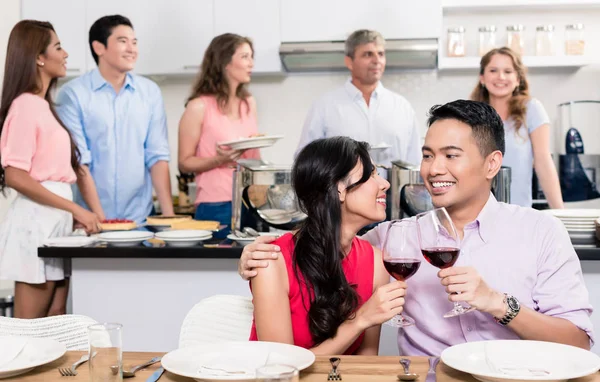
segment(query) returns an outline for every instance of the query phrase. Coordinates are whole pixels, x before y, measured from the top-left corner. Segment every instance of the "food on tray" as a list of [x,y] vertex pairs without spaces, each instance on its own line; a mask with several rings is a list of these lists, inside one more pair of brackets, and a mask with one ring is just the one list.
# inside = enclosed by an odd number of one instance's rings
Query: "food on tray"
[[146,221],[147,225],[169,225],[171,226],[176,223],[183,222],[187,221],[192,219],[192,217],[187,215],[178,215],[166,216],[160,215],[158,216],[151,216],[147,217]]
[[249,138],[253,138],[266,136],[267,135],[260,133],[256,133],[258,134],[253,134],[249,136]]
[[138,226],[133,220],[125,219],[105,219],[100,223],[102,231],[107,231],[128,230],[134,229]]
[[185,229],[214,231],[218,230],[220,224],[218,221],[198,220],[189,220],[181,222],[175,223],[171,225],[171,228],[175,230],[181,230]]

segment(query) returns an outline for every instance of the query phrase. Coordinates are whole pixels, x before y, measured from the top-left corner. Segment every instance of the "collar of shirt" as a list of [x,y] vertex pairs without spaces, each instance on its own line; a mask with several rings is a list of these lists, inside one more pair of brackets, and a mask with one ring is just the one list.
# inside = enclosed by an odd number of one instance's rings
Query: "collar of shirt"
[[477,228],[480,237],[485,244],[490,240],[493,229],[492,226],[494,221],[494,217],[499,209],[499,204],[492,193],[490,191],[490,195],[484,207],[480,212],[476,219],[472,222],[469,223],[464,227],[468,229],[473,229]]
[[[349,96],[353,99],[362,99],[363,95],[361,91],[352,83],[352,79],[350,77],[346,82],[344,86]],[[371,98],[377,99],[380,95],[384,88],[380,80],[377,86],[371,95]]]
[[[100,73],[98,68],[95,68],[91,74],[92,90],[96,91],[106,86],[111,86],[104,78]],[[135,90],[134,80],[132,75],[127,72],[125,80],[124,89]]]

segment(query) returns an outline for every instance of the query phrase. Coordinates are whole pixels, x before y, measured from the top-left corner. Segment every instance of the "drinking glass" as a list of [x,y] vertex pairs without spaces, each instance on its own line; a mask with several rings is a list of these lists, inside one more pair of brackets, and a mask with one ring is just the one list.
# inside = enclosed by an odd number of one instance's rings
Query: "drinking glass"
[[[416,215],[418,233],[421,251],[425,259],[432,265],[440,269],[448,268],[453,266],[457,260],[460,252],[460,240],[456,229],[446,209],[442,207]],[[474,307],[465,307],[458,302],[454,302],[454,306],[452,310],[443,315],[446,318],[453,317],[473,311]]]
[[256,369],[256,380],[262,382],[299,382],[299,371],[294,367],[289,365],[279,364],[272,364],[270,365],[266,365]]
[[[414,223],[407,221],[396,220],[391,222],[390,221],[382,249],[382,255],[384,266],[388,273],[397,280],[405,281],[417,272],[421,263],[420,259],[415,258],[411,252],[408,241],[411,231],[414,232]],[[388,320],[386,324],[393,327],[404,327],[414,325],[415,321],[412,318],[399,314]]]
[[123,380],[122,367],[122,325],[117,323],[100,323],[88,326],[89,340],[89,370],[91,382],[120,382]]

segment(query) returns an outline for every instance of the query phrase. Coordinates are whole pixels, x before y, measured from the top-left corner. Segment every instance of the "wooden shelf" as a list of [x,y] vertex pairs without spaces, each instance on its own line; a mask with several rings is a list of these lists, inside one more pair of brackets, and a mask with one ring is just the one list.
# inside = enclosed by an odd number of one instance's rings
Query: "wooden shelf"
[[513,9],[517,6],[519,11],[526,10],[555,9],[575,9],[595,7],[600,8],[600,0],[486,0],[442,0],[442,6],[444,13],[456,13],[476,11],[509,10]]
[[[591,64],[591,60],[586,56],[527,56],[523,57],[524,64],[529,68],[576,68],[585,66]],[[480,57],[438,57],[438,68],[440,71],[453,70],[475,70],[479,69]]]

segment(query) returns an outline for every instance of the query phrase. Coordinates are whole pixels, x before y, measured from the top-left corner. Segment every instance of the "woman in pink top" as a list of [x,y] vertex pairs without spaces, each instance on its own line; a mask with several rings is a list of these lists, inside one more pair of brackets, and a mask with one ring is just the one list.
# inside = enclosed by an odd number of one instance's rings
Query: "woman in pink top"
[[[187,101],[186,108],[179,125],[179,171],[195,173],[197,190],[195,203],[196,207],[195,220],[217,220],[226,225],[230,226],[232,213],[231,202],[232,198],[233,168],[238,158],[259,158],[259,150],[235,150],[219,146],[218,142],[233,140],[258,134],[255,101],[246,88],[250,80],[253,64],[253,47],[250,39],[234,34],[224,34],[214,38],[205,52],[199,76]],[[218,233],[215,237],[223,237],[228,233],[229,227]]]
[[79,170],[78,154],[68,132],[56,116],[50,95],[59,77],[65,77],[67,52],[63,50],[51,24],[32,20],[23,20],[14,27],[9,38],[0,106],[0,191],[8,187],[17,191],[17,195],[0,227],[0,278],[15,281],[15,316],[21,318],[34,318],[65,313],[71,265],[61,259],[43,259],[37,257],[37,250],[48,238],[72,234],[73,218],[83,225],[88,233],[98,232],[100,223],[97,216],[72,202],[71,184],[76,183]]

